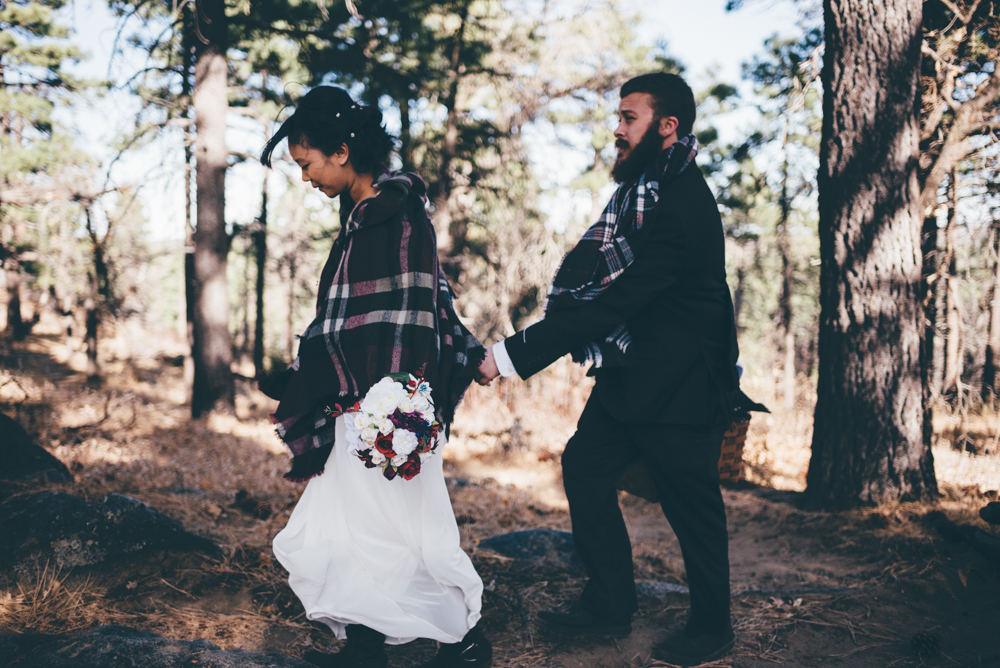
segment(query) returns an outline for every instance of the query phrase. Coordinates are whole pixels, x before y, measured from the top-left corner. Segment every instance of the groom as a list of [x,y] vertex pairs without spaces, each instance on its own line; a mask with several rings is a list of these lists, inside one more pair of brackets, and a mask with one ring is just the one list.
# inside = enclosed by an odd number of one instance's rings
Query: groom
[[716,202],[694,159],[699,145],[691,133],[695,115],[694,94],[681,77],[663,72],[638,76],[621,87],[613,178],[620,184],[602,215],[564,259],[550,290],[544,319],[492,346],[480,368],[480,384],[515,373],[526,379],[569,352],[579,362],[592,361],[596,384],[562,457],[564,483],[570,509],[575,544],[590,576],[581,597],[564,612],[539,612],[540,622],[563,635],[628,635],[637,605],[630,541],[617,500],[616,481],[635,460],[644,459],[653,478],[666,517],[679,540],[690,590],[690,611],[685,628],[654,647],[656,658],[678,665],[694,665],[723,657],[734,645],[730,614],[728,545],[725,508],[719,487],[717,464],[723,434],[731,419],[726,397],[736,390],[733,308],[725,275],[723,229]]

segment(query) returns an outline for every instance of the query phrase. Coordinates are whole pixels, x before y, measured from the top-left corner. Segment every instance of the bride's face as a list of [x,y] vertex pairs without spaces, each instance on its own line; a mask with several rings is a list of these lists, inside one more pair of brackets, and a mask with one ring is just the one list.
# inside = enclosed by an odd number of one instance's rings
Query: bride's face
[[349,189],[355,178],[356,174],[350,163],[346,145],[342,145],[339,151],[329,156],[317,149],[301,143],[290,145],[289,152],[292,158],[302,168],[302,180],[309,183],[329,197],[335,197],[345,190]]

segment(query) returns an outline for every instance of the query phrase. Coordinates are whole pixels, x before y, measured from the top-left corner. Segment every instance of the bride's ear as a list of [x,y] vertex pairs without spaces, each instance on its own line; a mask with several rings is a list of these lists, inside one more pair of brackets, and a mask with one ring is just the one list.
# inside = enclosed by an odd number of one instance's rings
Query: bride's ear
[[330,157],[330,160],[335,161],[340,166],[344,166],[349,162],[350,152],[346,142]]

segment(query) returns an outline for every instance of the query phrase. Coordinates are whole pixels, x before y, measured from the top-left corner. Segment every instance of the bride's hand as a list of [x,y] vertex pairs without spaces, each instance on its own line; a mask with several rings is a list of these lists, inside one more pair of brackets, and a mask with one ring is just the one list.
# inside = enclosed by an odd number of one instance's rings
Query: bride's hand
[[491,345],[486,347],[486,355],[483,361],[479,365],[477,373],[477,382],[483,386],[487,386],[491,384],[492,380],[499,376],[499,372],[493,354]]

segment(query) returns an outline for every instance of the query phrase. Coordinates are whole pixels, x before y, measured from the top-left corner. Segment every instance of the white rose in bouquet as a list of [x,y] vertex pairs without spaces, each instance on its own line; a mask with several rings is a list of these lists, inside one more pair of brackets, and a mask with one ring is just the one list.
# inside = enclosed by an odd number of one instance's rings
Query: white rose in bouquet
[[378,430],[383,434],[389,434],[394,430],[394,426],[390,419],[386,418],[382,418],[377,422]]
[[427,423],[431,423],[436,419],[432,410],[420,411],[421,418]]
[[361,440],[371,445],[377,439],[379,432],[375,429],[371,427],[366,427],[361,430],[360,436]]
[[345,438],[348,450],[352,454],[356,454],[362,449],[361,429],[356,426],[356,422],[350,418],[346,418],[344,423],[345,429]]
[[432,405],[426,396],[422,394],[417,394],[412,399],[412,405],[415,412],[423,413],[428,411],[431,409]]
[[405,463],[408,457],[402,455],[398,455],[391,459],[391,463],[394,467],[398,467]]
[[404,388],[393,379],[386,377],[381,380],[370,389],[361,403],[360,407],[362,411],[381,417],[393,414],[399,403],[406,395]]
[[397,409],[402,413],[406,414],[414,412],[414,406],[408,397],[407,397],[398,403]]
[[393,434],[392,445],[393,449],[399,456],[406,457],[418,446],[418,438],[416,434],[410,431],[403,429],[396,429]]
[[[357,412],[354,416],[353,422],[355,427],[359,430],[361,430],[369,426],[369,418],[367,414],[362,412]],[[350,423],[349,417],[345,422]]]
[[372,463],[376,465],[382,464],[385,460],[385,456],[381,453],[373,449],[370,454]]

